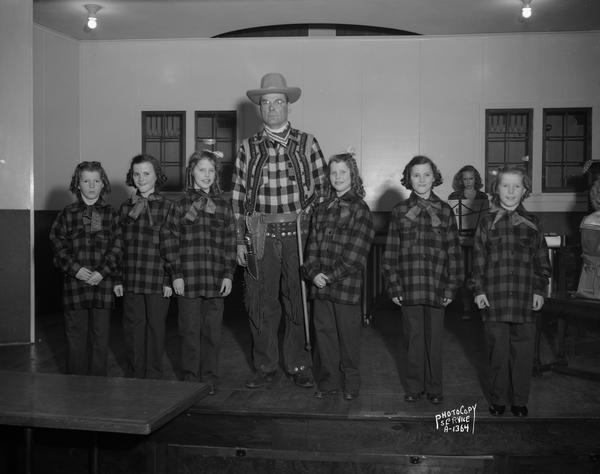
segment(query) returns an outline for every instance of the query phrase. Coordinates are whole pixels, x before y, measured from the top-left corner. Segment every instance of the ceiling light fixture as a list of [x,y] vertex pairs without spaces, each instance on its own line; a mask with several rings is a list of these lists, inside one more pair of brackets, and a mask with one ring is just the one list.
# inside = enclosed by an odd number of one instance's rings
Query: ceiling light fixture
[[531,17],[532,13],[531,2],[534,0],[522,0],[522,4],[521,15],[524,19],[528,19]]
[[102,7],[96,4],[85,4],[84,7],[88,13],[87,26],[90,30],[94,30],[97,26],[98,22],[97,21],[97,13]]

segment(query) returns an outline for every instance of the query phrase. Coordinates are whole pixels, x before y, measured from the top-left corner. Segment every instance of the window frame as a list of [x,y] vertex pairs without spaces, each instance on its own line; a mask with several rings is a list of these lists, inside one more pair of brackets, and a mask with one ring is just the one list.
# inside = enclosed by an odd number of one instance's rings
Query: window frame
[[[218,149],[218,143],[231,143],[231,157],[225,156],[221,164],[221,187],[226,192],[231,191],[233,185],[230,179],[226,183],[225,176],[232,175],[236,157],[238,144],[237,137],[238,115],[237,110],[196,110],[194,113],[194,150],[199,151],[209,148],[212,152]],[[231,138],[219,138],[217,135],[217,119],[221,117],[233,120],[232,133]],[[198,127],[198,119],[201,117],[207,117],[212,119],[212,137],[200,137]],[[214,140],[213,144],[207,144],[204,140]]]
[[[505,147],[503,165],[511,164],[525,166],[526,172],[533,181],[532,171],[533,153],[533,128],[534,110],[531,108],[495,108],[491,109],[485,109],[485,188],[488,193],[494,192],[491,188],[493,181],[494,174],[491,168],[490,162],[490,155],[489,144],[493,142],[490,138],[490,115],[498,115],[503,114],[507,116],[512,115],[519,115],[526,114],[528,121],[525,138],[526,150],[528,159],[520,163],[509,161],[507,158],[509,147]],[[518,142],[524,140],[508,140],[506,136],[509,132],[504,132],[505,138],[503,142],[505,144],[513,142]],[[511,123],[508,119],[505,123]]]
[[[557,193],[576,192],[581,193],[587,191],[587,181],[585,176],[578,177],[573,180],[575,184],[569,185],[568,182],[569,178],[565,171],[566,166],[574,166],[577,164],[582,170],[584,164],[592,157],[592,107],[552,107],[543,109],[542,154],[542,192],[547,193]],[[565,119],[569,114],[584,113],[585,115],[584,133],[583,138],[584,155],[581,162],[566,161],[566,147],[568,142],[573,140],[568,140],[569,137],[565,129],[567,122]],[[547,118],[549,114],[563,113],[563,128],[561,137],[562,145],[562,158],[559,162],[547,160],[548,147],[548,143],[554,141],[560,141],[557,139],[549,139],[547,135]],[[562,167],[562,184],[560,187],[547,185],[547,169],[553,167]]]
[[[147,119],[153,116],[161,117],[161,134],[158,140],[160,148],[160,156],[153,156],[159,160],[163,169],[163,174],[167,168],[174,167],[171,162],[165,161],[165,143],[177,141],[179,146],[178,158],[179,174],[181,185],[169,183],[168,179],[160,190],[167,192],[177,192],[182,191],[185,187],[185,176],[186,160],[185,156],[186,134],[186,111],[172,111],[148,110],[146,111],[141,111],[141,126],[142,153],[147,154],[147,145],[152,141],[158,141],[149,137],[146,125]],[[164,136],[165,118],[170,116],[180,118],[180,133],[178,137],[168,138]]]

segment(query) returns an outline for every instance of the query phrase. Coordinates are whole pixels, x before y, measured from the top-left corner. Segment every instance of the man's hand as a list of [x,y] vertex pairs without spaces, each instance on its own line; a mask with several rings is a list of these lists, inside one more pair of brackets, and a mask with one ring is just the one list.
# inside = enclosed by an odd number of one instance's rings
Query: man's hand
[[400,296],[398,297],[394,297],[392,298],[392,302],[398,306],[402,306],[403,299],[404,298]]
[[323,288],[327,285],[329,280],[328,280],[327,276],[323,273],[318,273],[313,279],[313,284],[318,288]]
[[544,303],[544,297],[540,295],[534,294],[533,297],[533,303],[532,307],[534,311],[538,311],[543,307]]
[[245,245],[241,244],[237,246],[237,262],[239,266],[246,267],[247,265],[247,249]]

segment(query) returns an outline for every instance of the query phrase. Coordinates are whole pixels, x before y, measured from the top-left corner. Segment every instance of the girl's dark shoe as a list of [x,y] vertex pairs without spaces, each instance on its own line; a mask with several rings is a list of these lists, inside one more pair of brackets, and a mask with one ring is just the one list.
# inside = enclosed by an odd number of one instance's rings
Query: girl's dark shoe
[[514,416],[521,417],[526,417],[528,414],[528,410],[526,406],[517,406],[513,405],[512,407],[511,405],[511,412],[512,412]]
[[408,393],[404,395],[404,401],[407,402],[412,403],[416,402],[420,400],[422,396],[422,393],[414,394],[412,394]]
[[503,405],[491,404],[489,407],[489,411],[491,415],[496,416],[500,416],[504,414],[505,410],[505,405]]
[[443,395],[439,394],[427,394],[427,399],[433,404],[440,404],[442,403],[444,399]]

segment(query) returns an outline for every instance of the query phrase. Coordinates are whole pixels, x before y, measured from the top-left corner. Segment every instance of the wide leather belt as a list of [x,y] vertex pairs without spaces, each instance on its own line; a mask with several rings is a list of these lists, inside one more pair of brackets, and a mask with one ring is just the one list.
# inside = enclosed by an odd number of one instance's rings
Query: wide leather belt
[[266,229],[266,236],[268,237],[275,238],[296,237],[296,226],[295,222],[280,222],[278,223],[271,223],[267,224]]
[[282,223],[295,222],[298,214],[294,213],[283,213],[279,214],[265,214],[262,216],[263,222],[267,224],[278,223]]

